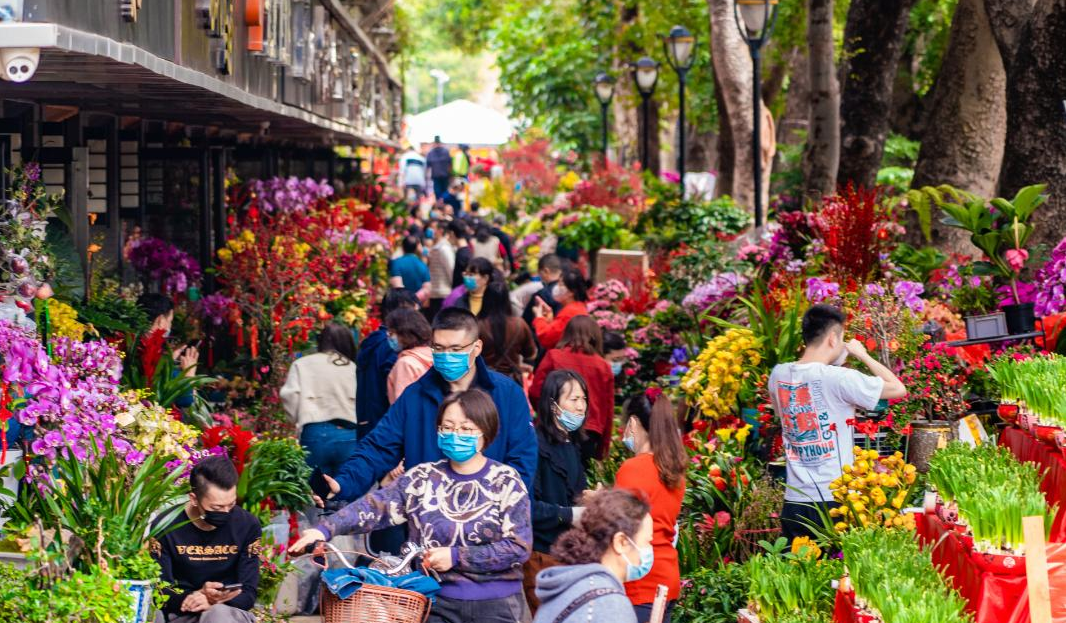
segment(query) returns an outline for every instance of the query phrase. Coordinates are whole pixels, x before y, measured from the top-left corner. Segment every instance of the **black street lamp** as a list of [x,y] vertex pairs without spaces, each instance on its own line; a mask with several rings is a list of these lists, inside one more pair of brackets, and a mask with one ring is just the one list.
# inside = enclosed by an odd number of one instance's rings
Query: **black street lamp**
[[650,159],[649,148],[649,120],[650,116],[649,101],[657,86],[659,63],[646,56],[631,64],[633,79],[642,101],[643,130],[642,135],[641,164],[642,170],[648,171]]
[[682,26],[674,26],[664,38],[665,54],[670,65],[678,75],[679,89],[679,108],[678,129],[679,139],[678,160],[679,182],[682,200],[684,199],[685,189],[685,98],[686,74],[693,64],[695,56],[696,37]]
[[753,66],[753,124],[752,147],[754,203],[754,221],[756,229],[762,226],[763,221],[762,212],[761,113],[761,49],[770,38],[778,11],[778,0],[736,0],[735,9],[735,18],[738,28],[748,44]]
[[615,81],[610,75],[601,72],[596,77],[594,83],[596,96],[600,103],[601,107],[602,133],[602,151],[605,163],[607,158],[608,140],[608,108],[613,97]]

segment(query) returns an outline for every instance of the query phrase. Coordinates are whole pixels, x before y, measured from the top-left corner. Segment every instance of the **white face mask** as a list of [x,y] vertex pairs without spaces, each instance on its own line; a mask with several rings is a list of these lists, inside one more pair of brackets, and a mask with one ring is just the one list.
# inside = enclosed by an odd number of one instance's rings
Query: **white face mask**
[[840,354],[832,364],[832,365],[837,366],[842,366],[845,362],[847,358],[848,354],[846,349],[842,348]]

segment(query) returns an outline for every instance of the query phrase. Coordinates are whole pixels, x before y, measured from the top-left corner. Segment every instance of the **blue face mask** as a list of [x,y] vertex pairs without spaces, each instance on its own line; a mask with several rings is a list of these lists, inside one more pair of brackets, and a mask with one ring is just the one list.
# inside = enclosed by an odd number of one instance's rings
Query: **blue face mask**
[[387,335],[387,341],[388,345],[393,351],[398,353],[402,351],[402,348],[399,342],[397,337],[393,335]]
[[563,409],[556,403],[556,407],[559,409],[558,420],[562,427],[569,432],[573,432],[579,429],[585,420],[585,415],[571,412]]
[[634,565],[630,563],[628,557],[622,556],[626,562],[626,582],[631,582],[639,580],[645,577],[651,570],[654,563],[654,549],[650,546],[643,548],[637,548],[636,544],[629,538],[630,543],[639,550],[639,565]]
[[619,361],[612,361],[610,363],[613,375],[618,376],[622,374],[625,362]]
[[477,286],[477,281],[476,277],[472,276],[464,275],[463,278],[464,287],[465,287],[467,291],[472,291],[476,290]]
[[442,352],[438,353],[433,353],[433,366],[444,378],[447,382],[454,382],[466,375],[470,368],[469,352],[461,352],[457,353],[447,352]]
[[631,437],[628,436],[623,439],[624,446],[632,453],[636,453],[635,446],[635,440]]
[[434,230],[431,228],[427,228],[425,231],[425,238],[428,240],[433,240],[434,236]]
[[474,457],[478,453],[477,445],[479,435],[464,435],[457,433],[438,433],[438,446],[442,453],[449,459],[457,463],[464,463]]

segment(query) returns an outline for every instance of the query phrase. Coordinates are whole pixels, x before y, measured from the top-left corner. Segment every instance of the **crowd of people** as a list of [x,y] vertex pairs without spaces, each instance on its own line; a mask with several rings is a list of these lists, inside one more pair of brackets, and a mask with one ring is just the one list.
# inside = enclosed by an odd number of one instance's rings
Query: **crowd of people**
[[[452,164],[462,161],[436,146],[427,160],[435,198],[431,204],[418,191],[409,216],[393,223],[400,250],[389,262],[390,287],[377,306],[381,325],[356,345],[349,329],[328,324],[319,335],[318,352],[295,360],[280,395],[308,454],[318,509],[309,514],[315,523],[289,549],[294,555],[340,534],[369,534],[368,550],[396,554],[407,540],[428,548],[423,562],[442,579],[429,619],[435,623],[572,623],[609,620],[615,623],[649,622],[660,585],[666,589],[665,622],[682,589],[675,541],[689,464],[674,404],[657,389],[649,388],[616,405],[615,381],[625,362],[625,338],[600,329],[586,307],[590,282],[573,261],[550,253],[540,258],[535,275],[525,274],[515,261],[511,241],[498,222],[479,214],[476,203],[457,198],[465,189]],[[790,494],[782,514],[785,536],[802,535],[815,512],[808,501],[828,501],[828,483],[838,476],[841,448],[851,448],[850,439],[820,439],[820,453],[798,450],[829,419],[844,432],[855,411],[906,393],[898,378],[867,355],[861,344],[843,341],[844,318],[838,310],[817,305],[804,315],[803,332],[807,348],[799,362],[779,365],[770,377],[770,392],[782,421]],[[239,527],[252,524],[232,507],[236,476],[212,459],[196,468],[187,514],[194,523],[175,534],[162,554],[168,581],[188,590],[171,597],[167,612],[201,622],[247,621],[240,599],[249,592],[247,561],[259,536]],[[632,454],[615,474],[613,489],[590,489],[586,476],[589,465],[604,458],[616,436]],[[206,574],[188,554],[221,539],[227,570]],[[850,354],[865,363],[874,377],[838,367]],[[614,431],[616,407],[620,407],[622,431]]]

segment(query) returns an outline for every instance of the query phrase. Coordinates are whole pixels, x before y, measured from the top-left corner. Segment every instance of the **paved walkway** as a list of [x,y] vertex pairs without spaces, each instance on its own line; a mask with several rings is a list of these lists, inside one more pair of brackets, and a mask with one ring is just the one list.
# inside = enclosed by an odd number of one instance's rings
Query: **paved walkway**
[[317,616],[296,616],[292,617],[289,621],[291,623],[322,623],[322,617],[315,615]]

